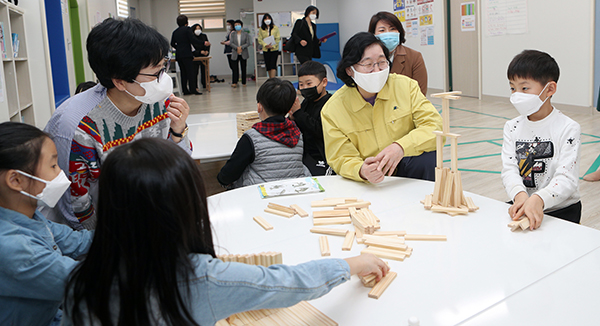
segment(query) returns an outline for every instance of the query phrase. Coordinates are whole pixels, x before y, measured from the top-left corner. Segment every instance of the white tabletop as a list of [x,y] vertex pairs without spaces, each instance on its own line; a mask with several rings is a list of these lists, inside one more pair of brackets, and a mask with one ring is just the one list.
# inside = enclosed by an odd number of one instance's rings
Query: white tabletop
[[[297,204],[310,213],[310,202],[328,197],[356,197],[372,202],[371,209],[380,218],[381,230],[405,230],[410,234],[436,234],[447,235],[447,242],[407,241],[407,245],[414,248],[413,254],[403,262],[389,261],[391,268],[399,275],[379,300],[367,298],[368,289],[354,276],[351,281],[336,288],[330,294],[310,302],[341,325],[366,325],[383,324],[405,325],[409,317],[417,316],[423,325],[456,325],[486,310],[600,247],[600,231],[546,216],[541,228],[535,231],[511,232],[508,226],[507,204],[466,192],[480,208],[476,213],[454,217],[425,210],[419,201],[433,191],[433,183],[414,179],[388,178],[377,186],[334,177],[318,177],[326,192],[261,200],[256,186],[242,188],[209,197],[208,203],[215,234],[215,243],[218,253],[257,253],[263,251],[282,251],[285,264],[295,264],[314,259],[321,259],[318,242],[319,235],[310,233],[313,217],[288,219],[262,212],[269,202],[285,205]],[[328,236],[332,257],[343,258],[358,255],[365,246],[354,244],[351,252],[341,251],[342,237]],[[251,219],[259,214],[275,227],[273,231],[265,231]],[[348,225],[332,227],[352,228]],[[577,298],[571,303],[577,306]]]
[[188,116],[187,122],[189,129],[188,134],[193,146],[192,158],[203,163],[228,159],[235,148],[238,140],[237,136],[236,113],[212,113],[210,114],[193,114]]

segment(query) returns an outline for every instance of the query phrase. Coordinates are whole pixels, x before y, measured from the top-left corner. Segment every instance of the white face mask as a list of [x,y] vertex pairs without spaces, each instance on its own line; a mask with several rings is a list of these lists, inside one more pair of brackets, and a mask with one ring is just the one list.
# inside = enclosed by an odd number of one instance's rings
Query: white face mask
[[309,17],[312,21],[315,21],[317,19],[317,15],[315,14],[310,14]]
[[30,194],[24,191],[20,191],[20,193],[32,198],[38,200],[38,205],[41,204],[53,208],[71,184],[71,183],[62,170],[60,172],[53,180],[49,181],[44,180],[19,170],[17,172],[38,181],[45,183],[46,185],[42,192],[36,196]]
[[199,36],[202,32],[201,30],[196,30],[194,31],[195,35]]
[[267,25],[270,25],[271,24],[271,20],[266,20],[263,22]]
[[539,95],[523,93],[521,92],[515,92],[511,94],[510,99],[511,102],[515,108],[520,114],[525,116],[529,116],[539,111],[541,107],[549,97],[549,96],[543,101],[539,98],[549,84],[546,84],[542,90]]
[[140,85],[145,91],[145,95],[141,96],[137,96],[130,93],[129,91],[125,90],[126,92],[137,100],[141,102],[149,104],[153,104],[157,102],[162,102],[172,94],[173,90],[173,82],[171,77],[164,72],[162,72],[159,79],[161,81],[157,82],[156,80],[141,83],[135,80],[133,81]]
[[232,29],[230,25],[227,25],[226,27],[227,31],[231,31],[231,29]]
[[357,86],[361,87],[361,88],[370,93],[378,93],[382,89],[386,82],[388,78],[389,74],[389,66],[385,69],[377,72],[367,73],[361,73],[356,71],[352,65],[351,68],[354,73],[353,79]]

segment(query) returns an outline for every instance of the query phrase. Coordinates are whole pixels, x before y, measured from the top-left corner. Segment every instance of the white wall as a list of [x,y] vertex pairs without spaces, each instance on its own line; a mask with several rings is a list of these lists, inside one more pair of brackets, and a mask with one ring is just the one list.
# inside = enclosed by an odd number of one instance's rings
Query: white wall
[[558,90],[552,101],[556,103],[584,106],[592,106],[593,83],[592,79],[594,68],[592,61],[593,57],[594,0],[578,0],[576,5],[572,3],[558,3],[553,0],[551,5],[548,0],[528,0],[528,12],[529,30],[527,34],[489,37],[483,35],[482,42],[483,94],[508,97],[510,93],[506,73],[508,65],[514,56],[525,49],[535,49],[549,53],[558,62],[561,72],[558,84]]

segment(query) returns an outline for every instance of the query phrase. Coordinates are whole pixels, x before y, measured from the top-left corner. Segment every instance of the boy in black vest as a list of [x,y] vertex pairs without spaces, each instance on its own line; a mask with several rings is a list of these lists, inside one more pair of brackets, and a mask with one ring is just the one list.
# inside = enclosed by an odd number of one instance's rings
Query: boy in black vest
[[254,124],[252,128],[244,133],[238,142],[235,149],[230,158],[217,176],[219,183],[228,189],[279,180],[310,176],[310,171],[302,164],[303,146],[302,134],[296,124],[285,117],[294,103],[298,101],[294,87],[290,82],[276,78],[271,78],[260,87],[257,93],[257,109],[261,122]]

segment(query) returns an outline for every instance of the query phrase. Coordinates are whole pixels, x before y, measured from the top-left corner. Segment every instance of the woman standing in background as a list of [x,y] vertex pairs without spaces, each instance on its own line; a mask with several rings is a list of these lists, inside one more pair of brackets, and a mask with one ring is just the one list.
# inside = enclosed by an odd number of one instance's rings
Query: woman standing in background
[[[263,16],[261,26],[258,33],[258,42],[262,47],[263,54],[265,62],[266,69],[268,72],[269,78],[272,78],[276,76],[277,60],[280,53],[279,50],[279,43],[281,39],[280,34],[279,28],[274,24],[271,15],[267,13]],[[265,39],[269,38],[271,36],[273,37],[273,41],[269,43],[265,43]]]
[[242,71],[241,73],[243,86],[246,86],[246,68],[247,60],[249,57],[248,47],[252,46],[252,41],[249,33],[242,31],[243,23],[241,20],[236,20],[234,24],[235,31],[230,35],[230,45],[233,49],[231,58],[234,63],[233,76],[232,87],[236,89],[239,78],[238,61]]
[[[199,24],[193,24],[192,28],[194,35],[202,46],[199,48],[194,48],[195,50],[193,52],[194,57],[205,57],[209,55],[211,43],[208,40],[207,35],[202,32],[202,26]],[[200,80],[202,85],[205,90],[206,86],[206,77],[205,73],[206,69],[204,63],[200,61],[194,61],[194,71],[196,76],[198,76],[199,69],[201,73]],[[197,86],[196,91],[200,92]]]
[[225,40],[220,42],[220,44],[225,45],[224,50],[224,54],[226,54],[229,66],[232,72],[232,76],[233,76],[234,68],[234,63],[231,58],[232,54],[232,49],[230,45],[230,38],[231,34],[234,29],[234,20],[227,20],[226,24],[227,34]]
[[319,16],[319,11],[317,7],[310,5],[305,11],[305,17],[302,19],[298,19],[295,23],[291,34],[292,36],[292,40],[295,44],[295,53],[300,63],[301,64],[314,58],[321,58],[320,47],[321,43],[317,37],[316,26],[314,22]]

